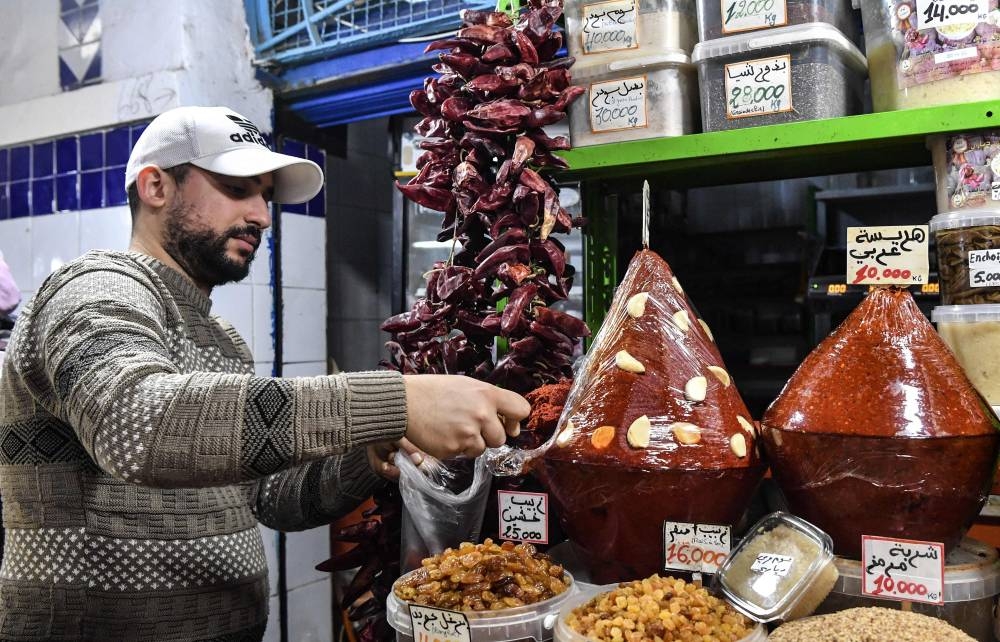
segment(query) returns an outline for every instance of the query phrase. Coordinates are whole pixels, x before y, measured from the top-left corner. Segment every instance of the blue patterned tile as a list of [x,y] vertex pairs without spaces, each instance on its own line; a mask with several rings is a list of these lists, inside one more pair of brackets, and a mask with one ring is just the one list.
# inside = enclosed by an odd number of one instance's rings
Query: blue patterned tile
[[104,135],[102,131],[96,133],[80,136],[80,169],[85,170],[98,169],[103,168],[104,150]]
[[89,209],[95,209],[103,207],[103,189],[104,183],[102,171],[94,171],[80,173],[80,209],[84,210]]
[[79,6],[76,0],[61,0],[60,5],[60,11],[64,14],[69,11],[77,9]]
[[99,48],[90,64],[82,80],[85,83],[91,83],[100,80],[102,63],[101,62],[101,53]]
[[305,203],[298,204],[286,204],[281,206],[284,213],[305,214],[307,213],[307,207]]
[[30,183],[27,181],[20,181],[9,184],[10,196],[10,218],[17,218],[30,215]]
[[0,149],[0,183],[6,182],[9,176],[8,172],[9,164],[9,149]]
[[320,168],[325,170],[325,152],[319,147],[312,145],[307,145],[306,150],[307,158],[320,166]]
[[3,183],[0,183],[0,220],[4,220],[10,217],[10,210],[7,185]]
[[15,180],[28,179],[30,176],[30,146],[13,147],[10,151],[10,180]]
[[290,139],[284,139],[283,148],[282,152],[285,154],[301,158],[305,158],[305,143]]
[[81,35],[83,16],[79,7],[63,7],[61,12],[60,19],[77,44],[81,42]]
[[105,166],[110,166],[125,165],[128,160],[130,149],[130,131],[128,127],[120,127],[106,132],[105,137]]
[[78,84],[78,80],[68,65],[67,65],[60,56],[59,63],[60,87],[64,90],[74,89]]
[[84,5],[82,6],[98,5],[98,0],[84,0],[82,4]]
[[32,146],[32,168],[33,166],[32,178],[41,178],[53,175],[54,171],[54,145],[52,141],[45,141],[47,142],[37,143]]
[[307,210],[309,215],[322,218],[325,217],[326,199],[325,188],[323,188],[315,197],[308,202]]
[[78,175],[74,173],[69,175],[59,176],[56,179],[56,206],[57,211],[74,211],[79,209],[78,179]]
[[33,216],[48,214],[54,212],[54,178],[49,177],[47,178],[36,179],[31,182],[32,187],[31,210]]
[[56,141],[56,170],[57,174],[65,174],[71,172],[76,172],[79,166],[78,157],[78,140],[76,136],[63,137]]
[[115,167],[104,170],[104,194],[105,206],[113,206],[122,205],[127,202],[127,196],[124,183],[125,167]]
[[135,145],[141,135],[145,130],[149,123],[145,123],[140,125],[133,125],[131,128],[131,147]]

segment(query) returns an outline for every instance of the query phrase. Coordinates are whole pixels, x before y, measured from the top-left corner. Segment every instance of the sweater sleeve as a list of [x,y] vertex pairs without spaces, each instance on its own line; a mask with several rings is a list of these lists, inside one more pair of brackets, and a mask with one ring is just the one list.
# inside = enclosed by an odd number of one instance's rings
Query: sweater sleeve
[[388,482],[376,476],[369,466],[364,448],[355,450],[284,471],[257,481],[252,489],[251,506],[260,522],[272,529],[286,531],[297,531],[328,524],[353,510],[374,493],[379,486]]
[[401,375],[387,371],[300,378],[270,378],[213,372],[181,372],[192,348],[174,325],[162,295],[140,276],[111,271],[96,271],[78,275],[47,296],[31,331],[38,350],[39,373],[26,373],[40,404],[72,426],[91,457],[105,472],[129,482],[158,487],[186,487],[227,484],[262,478],[288,468],[340,454],[369,443],[400,438],[406,430],[405,392]]

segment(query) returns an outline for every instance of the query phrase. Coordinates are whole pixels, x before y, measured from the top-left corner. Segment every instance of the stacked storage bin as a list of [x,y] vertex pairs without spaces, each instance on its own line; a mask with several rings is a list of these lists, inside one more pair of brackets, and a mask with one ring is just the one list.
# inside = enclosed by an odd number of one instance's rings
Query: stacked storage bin
[[858,38],[855,17],[849,0],[698,0],[699,32],[701,42],[694,48],[692,59],[698,70],[704,131],[713,131],[851,115],[862,112],[867,62],[854,43]]
[[698,131],[696,72],[690,61],[690,52],[696,41],[696,15],[694,0],[565,0],[568,52],[577,59],[572,71],[574,84],[584,87],[586,91],[570,108],[571,141],[574,147],[604,143],[682,135]]

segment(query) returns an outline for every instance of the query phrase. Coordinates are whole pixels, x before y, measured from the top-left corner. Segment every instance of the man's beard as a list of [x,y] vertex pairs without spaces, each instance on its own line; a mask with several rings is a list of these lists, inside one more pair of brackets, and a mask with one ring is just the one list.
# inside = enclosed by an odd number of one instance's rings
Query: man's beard
[[196,283],[212,287],[242,280],[248,275],[255,252],[241,261],[234,261],[227,256],[226,245],[231,238],[244,235],[255,237],[259,245],[261,238],[261,230],[255,226],[234,226],[219,236],[209,229],[199,229],[189,226],[190,208],[180,200],[167,211],[166,238],[164,244],[165,249]]

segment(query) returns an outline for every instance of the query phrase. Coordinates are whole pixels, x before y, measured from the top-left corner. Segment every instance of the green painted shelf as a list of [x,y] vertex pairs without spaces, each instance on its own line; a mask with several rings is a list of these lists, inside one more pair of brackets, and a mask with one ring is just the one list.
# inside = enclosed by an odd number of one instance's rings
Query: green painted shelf
[[671,187],[692,187],[926,165],[932,162],[926,144],[926,135],[992,127],[1000,129],[1000,96],[983,102],[870,114],[832,119],[775,125],[675,137],[616,143],[574,149],[563,154],[572,168],[563,173],[566,178],[584,179],[654,178]]

